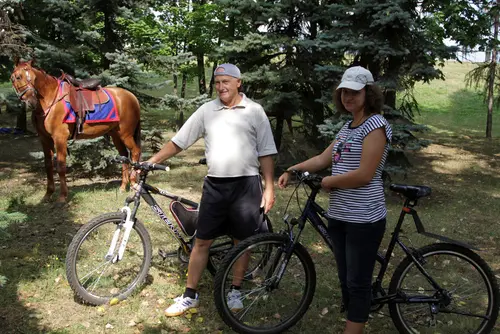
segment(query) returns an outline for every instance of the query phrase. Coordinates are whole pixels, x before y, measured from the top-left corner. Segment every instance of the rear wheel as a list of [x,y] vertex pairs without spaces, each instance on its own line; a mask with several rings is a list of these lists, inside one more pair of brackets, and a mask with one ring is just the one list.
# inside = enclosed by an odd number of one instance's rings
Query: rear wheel
[[[481,334],[490,333],[498,317],[499,295],[497,282],[490,268],[481,257],[469,249],[457,245],[441,243],[429,245],[418,250],[421,264],[425,270],[442,289],[441,291],[436,290],[409,257],[403,260],[395,271],[390,283],[389,294],[398,293],[415,301],[426,297],[426,302],[418,303],[396,303],[388,304],[392,320],[400,333],[470,333]],[[437,301],[431,302],[431,297]]]

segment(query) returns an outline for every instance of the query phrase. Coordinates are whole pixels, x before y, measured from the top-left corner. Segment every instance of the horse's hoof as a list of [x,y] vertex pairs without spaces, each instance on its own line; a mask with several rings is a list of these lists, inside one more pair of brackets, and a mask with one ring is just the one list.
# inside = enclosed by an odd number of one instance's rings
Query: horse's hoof
[[49,195],[50,196],[45,195],[42,199],[41,202],[44,203],[49,203],[50,201],[51,196]]
[[122,186],[119,188],[119,192],[122,193],[126,193],[127,191],[126,187]]
[[55,203],[55,207],[60,208],[66,205],[67,204],[67,200],[66,197],[59,197]]

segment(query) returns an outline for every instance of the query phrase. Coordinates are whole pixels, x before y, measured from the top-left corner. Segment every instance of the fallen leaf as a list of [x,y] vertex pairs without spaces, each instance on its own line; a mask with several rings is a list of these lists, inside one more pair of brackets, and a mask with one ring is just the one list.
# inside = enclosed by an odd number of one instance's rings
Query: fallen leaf
[[196,320],[196,322],[201,323],[205,320],[204,319],[203,317],[198,317]]
[[98,307],[97,308],[97,312],[102,315],[103,314],[104,314],[106,310],[105,309],[104,307],[100,306]]
[[192,314],[190,313],[188,313],[184,316],[188,319],[191,319],[192,318]]
[[323,316],[325,315],[329,312],[328,307],[327,309],[326,307],[322,309],[321,314]]
[[108,329],[112,329],[115,327],[109,323],[107,324],[106,324],[105,328]]
[[196,308],[193,308],[189,309],[189,312],[193,314],[197,314],[198,313],[198,309]]
[[136,324],[133,320],[131,321],[126,325],[130,327],[135,327],[136,325]]
[[113,298],[109,301],[109,305],[114,306],[112,305],[116,305],[121,301],[117,298]]

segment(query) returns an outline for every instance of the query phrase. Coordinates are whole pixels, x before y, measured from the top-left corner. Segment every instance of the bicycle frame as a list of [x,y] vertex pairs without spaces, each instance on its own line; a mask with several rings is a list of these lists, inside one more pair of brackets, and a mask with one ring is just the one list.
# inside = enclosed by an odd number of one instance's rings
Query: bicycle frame
[[[113,263],[121,260],[128,241],[129,235],[135,221],[135,216],[139,207],[142,198],[168,227],[168,229],[179,243],[183,250],[187,253],[191,251],[189,242],[185,241],[177,227],[170,221],[163,210],[156,201],[152,195],[153,194],[162,196],[174,200],[178,201],[191,207],[197,209],[199,205],[197,203],[150,185],[145,182],[147,177],[146,172],[140,175],[140,180],[136,193],[131,197],[127,197],[125,201],[125,205],[121,210],[127,214],[124,226],[124,236],[120,244],[118,253],[112,260]],[[111,256],[116,248],[120,232],[122,227],[118,225],[114,235],[108,252],[106,256],[107,260]],[[130,203],[134,203],[133,209],[130,209]]]
[[[417,250],[412,247],[407,247],[401,240],[399,236],[406,215],[411,215],[417,228],[417,232],[428,237],[436,238],[442,241],[455,244],[472,249],[478,249],[470,245],[439,235],[431,233],[426,231],[417,213],[413,208],[418,202],[407,199],[405,201],[385,255],[378,252],[376,260],[382,265],[373,286],[375,292],[382,291],[382,280],[387,270],[390,258],[397,243],[407,256],[411,257],[418,269],[435,289],[439,291],[444,291],[441,287],[426,271],[422,265],[423,260]],[[285,217],[285,222],[289,228],[290,243],[284,251],[286,255],[285,262],[285,267],[293,250],[294,246],[298,241],[303,230],[308,220],[321,236],[332,252],[334,252],[334,247],[333,242],[321,217],[328,219],[326,212],[320,205],[314,201],[320,189],[311,188],[312,191],[307,200],[304,208],[298,220],[294,219],[290,222]],[[420,296],[410,297],[400,294],[384,295],[373,299],[372,304],[376,305],[390,302],[401,303],[438,303],[442,300],[432,297]],[[276,284],[279,282],[285,268],[280,268]],[[298,232],[294,236],[292,228],[294,225],[298,225]]]

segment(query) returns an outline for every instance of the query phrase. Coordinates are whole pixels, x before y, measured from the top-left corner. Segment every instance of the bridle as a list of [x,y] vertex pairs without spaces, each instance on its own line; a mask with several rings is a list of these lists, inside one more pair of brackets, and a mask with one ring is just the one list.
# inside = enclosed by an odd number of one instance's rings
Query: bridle
[[[38,91],[34,86],[31,80],[31,77],[29,68],[25,66],[23,69],[25,71],[26,77],[26,84],[18,88],[14,84],[13,87],[19,99],[23,99],[22,98],[28,91],[32,90],[35,94],[35,95],[38,99],[41,95]],[[43,112],[44,116],[47,116],[50,111],[51,111],[53,106],[64,98],[67,94],[68,93],[64,94],[58,98],[59,93],[54,95],[54,99],[48,108],[46,108]],[[14,75],[19,71],[17,71],[13,73],[13,77]]]
[[[29,71],[27,67],[23,67],[26,74],[26,84],[18,88],[14,84],[13,87],[19,99],[23,99],[22,98],[27,92],[31,90],[34,91],[35,95],[39,96],[38,92],[31,81],[30,71]],[[17,72],[17,71],[13,74],[14,76]],[[22,91],[20,90],[23,89]]]

